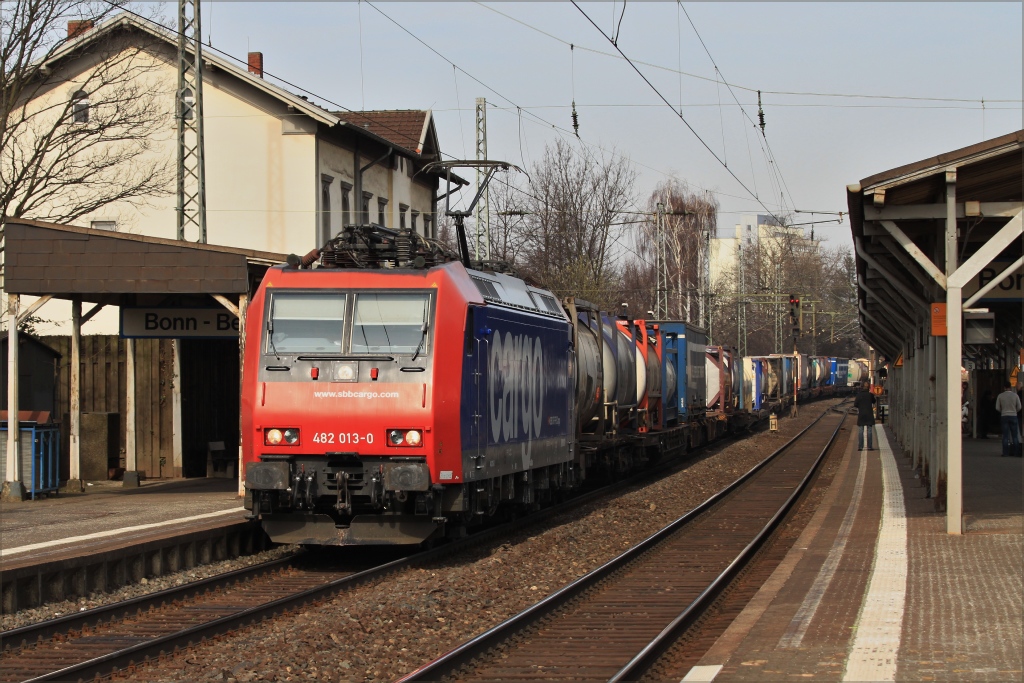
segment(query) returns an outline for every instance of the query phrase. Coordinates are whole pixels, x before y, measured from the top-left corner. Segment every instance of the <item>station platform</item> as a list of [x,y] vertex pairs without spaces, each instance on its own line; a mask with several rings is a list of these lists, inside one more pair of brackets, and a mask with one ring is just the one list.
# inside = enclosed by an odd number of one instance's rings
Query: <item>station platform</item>
[[113,588],[140,579],[261,550],[268,544],[260,527],[246,518],[235,479],[211,479],[148,480],[136,488],[124,488],[120,482],[95,482],[82,493],[67,493],[32,501],[0,503],[0,582],[4,612]]
[[776,681],[805,679],[847,681],[1021,681],[1024,677],[1024,500],[1022,459],[1000,457],[1000,440],[964,440],[964,536],[947,535],[944,519],[904,456],[891,452],[892,435],[882,425],[875,425],[875,451],[857,451],[856,436],[850,439],[833,482],[810,522],[775,572],[696,666],[687,673],[683,681]]
[[158,530],[166,526],[219,518],[241,520],[245,513],[237,493],[237,482],[233,479],[197,478],[187,479],[144,481],[138,488],[124,488],[120,482],[92,482],[83,493],[65,493],[32,501],[0,503],[0,557],[7,558],[45,548],[71,544],[79,544],[106,537],[102,533],[140,527],[137,531]]

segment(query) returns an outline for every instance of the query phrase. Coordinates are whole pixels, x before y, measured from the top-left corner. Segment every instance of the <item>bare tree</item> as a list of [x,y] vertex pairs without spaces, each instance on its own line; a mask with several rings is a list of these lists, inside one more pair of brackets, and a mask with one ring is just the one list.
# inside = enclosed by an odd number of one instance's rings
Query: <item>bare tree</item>
[[658,234],[655,219],[658,204],[663,204],[665,212],[664,237],[666,241],[667,296],[669,313],[681,320],[686,320],[701,325],[707,325],[709,305],[708,269],[709,239],[716,233],[718,202],[707,192],[694,190],[683,180],[672,178],[658,185],[648,200],[649,219],[642,224],[635,241],[636,259],[623,268],[623,283],[628,299],[638,305],[631,310],[643,312],[654,309],[656,300],[657,275],[656,271]]
[[526,230],[527,213],[522,209],[523,188],[515,183],[517,179],[513,173],[503,173],[495,176],[490,185],[490,259],[496,261],[501,261],[514,265],[520,262],[522,253],[526,244],[522,237]]
[[[118,201],[137,205],[171,190],[170,161],[152,153],[159,138],[170,134],[172,93],[160,90],[155,74],[157,62],[147,45],[107,20],[119,9],[115,3],[92,3],[79,0],[13,0],[0,5],[0,216],[24,217],[68,223]],[[92,41],[90,32],[103,30],[104,34]]]
[[510,225],[521,241],[521,249],[515,255],[518,268],[534,280],[543,284],[560,296],[578,296],[606,306],[618,304],[621,286],[614,260],[613,228],[632,201],[636,174],[628,160],[620,156],[599,157],[577,151],[567,142],[561,140],[546,148],[543,158],[532,169],[533,180],[526,190],[524,220]]
[[[825,248],[820,241],[806,239],[800,231],[782,225],[769,228],[755,241],[743,247],[744,286],[742,295],[738,287],[739,265],[725,271],[716,286],[713,326],[716,331],[716,341],[733,345],[738,335],[738,306],[745,306],[747,350],[751,356],[792,350],[792,326],[789,321],[789,296],[794,295],[801,299],[803,322],[797,344],[799,352],[858,358],[866,352],[858,334],[856,284],[853,258],[847,247]],[[736,301],[741,295],[745,303]]]

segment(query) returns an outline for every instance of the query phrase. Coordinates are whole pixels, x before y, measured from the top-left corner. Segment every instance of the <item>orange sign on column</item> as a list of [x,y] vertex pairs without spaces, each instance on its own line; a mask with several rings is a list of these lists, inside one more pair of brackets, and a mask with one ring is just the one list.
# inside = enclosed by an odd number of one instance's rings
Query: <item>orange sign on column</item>
[[932,303],[930,307],[931,311],[931,336],[947,336],[947,305],[942,301],[937,303]]

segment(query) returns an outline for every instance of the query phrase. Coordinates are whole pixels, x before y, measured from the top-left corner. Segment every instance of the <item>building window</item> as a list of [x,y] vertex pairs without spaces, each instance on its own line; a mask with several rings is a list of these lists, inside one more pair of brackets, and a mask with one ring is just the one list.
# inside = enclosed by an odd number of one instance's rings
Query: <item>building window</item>
[[321,180],[321,234],[320,245],[325,244],[331,237],[331,194],[330,190],[333,178],[326,175],[322,175]]
[[73,94],[71,99],[72,115],[72,122],[78,124],[85,124],[89,122],[89,104],[88,94],[83,90],[78,90]]
[[407,219],[406,217],[409,210],[409,206],[404,204],[399,204],[399,229],[405,230],[407,226]]
[[384,198],[378,198],[378,224],[381,226],[386,227],[386,209],[388,202],[388,200]]
[[435,237],[432,233],[431,228],[431,216],[428,214],[423,214],[423,233],[424,237],[432,238]]
[[363,200],[361,208],[361,212],[360,223],[370,223],[369,214],[370,200],[373,196],[372,193],[363,191]]
[[187,121],[192,120],[194,116],[195,99],[192,89],[187,88],[182,91],[181,104],[181,113],[182,119]]
[[90,222],[90,229],[116,231],[117,225],[116,221],[112,220],[94,220]]
[[352,221],[351,214],[350,193],[353,186],[342,181],[341,184],[341,212],[342,226],[349,225]]
[[418,228],[418,222],[419,212],[412,210],[411,213],[411,220],[410,227],[412,232],[416,232]]

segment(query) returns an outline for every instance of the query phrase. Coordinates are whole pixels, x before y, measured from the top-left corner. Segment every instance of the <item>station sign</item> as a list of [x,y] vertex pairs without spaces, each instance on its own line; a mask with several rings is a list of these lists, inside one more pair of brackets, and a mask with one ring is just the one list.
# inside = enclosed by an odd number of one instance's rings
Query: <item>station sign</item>
[[[985,294],[980,301],[995,300],[1008,302],[1019,301],[1024,301],[1024,266],[1014,272],[1000,279],[997,285]],[[964,285],[962,292],[964,300],[969,298],[981,288],[990,283],[1000,275],[1012,263],[1008,261],[995,261],[984,268],[973,278]]]
[[174,339],[197,338],[237,338],[239,333],[239,322],[236,316],[223,307],[195,308],[152,307],[120,307],[120,336],[124,338],[167,338]]

